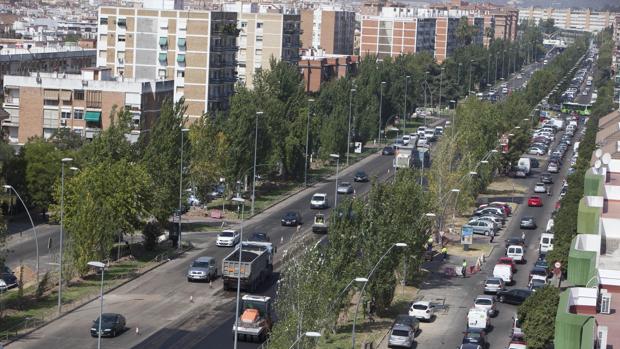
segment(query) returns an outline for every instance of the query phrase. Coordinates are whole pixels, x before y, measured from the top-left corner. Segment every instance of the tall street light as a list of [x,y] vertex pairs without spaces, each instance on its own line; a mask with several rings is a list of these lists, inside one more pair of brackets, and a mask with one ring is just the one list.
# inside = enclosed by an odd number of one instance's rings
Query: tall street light
[[406,75],[405,78],[405,82],[404,101],[404,108],[403,119],[404,123],[403,126],[403,130],[406,130],[406,123],[408,114],[407,109],[408,88],[408,83],[411,76],[410,75]]
[[181,128],[180,163],[179,191],[179,207],[178,216],[179,220],[178,221],[178,235],[177,239],[178,249],[182,249],[181,233],[182,227],[182,197],[183,189],[182,191],[183,169],[183,162],[184,140],[184,134],[190,130],[186,128]]
[[240,297],[241,275],[242,249],[243,233],[244,219],[244,215],[245,199],[238,197],[234,197],[232,200],[240,205],[241,205],[241,213],[240,234],[240,238],[238,246],[239,248],[239,252],[237,270],[237,279],[236,302],[235,320],[234,343],[234,349],[237,349],[238,341],[238,331],[239,323],[238,325],[239,317]]
[[356,320],[359,308],[360,301],[363,296],[365,288],[368,284],[368,280],[372,277],[376,269],[381,262],[394,247],[407,247],[407,243],[396,243],[391,245],[388,249],[381,257],[378,261],[373,267],[366,278],[367,281],[363,284],[360,294],[359,299],[357,303],[353,322],[352,331],[352,349],[355,349],[355,338]]
[[36,279],[38,285],[39,279],[39,249],[37,231],[30,213],[27,206],[25,204],[21,197],[14,187],[10,185],[4,185],[3,187],[8,190],[12,190],[20,201],[25,209],[32,226],[33,231],[35,240],[36,254]]
[[353,95],[356,91],[356,89],[351,87],[350,92],[349,115],[348,120],[348,127],[347,142],[346,163],[347,167],[349,165],[350,145],[351,139],[350,141],[351,132],[351,128],[352,108],[352,99]]
[[87,265],[98,269],[101,271],[101,275],[100,298],[100,309],[99,316],[97,334],[98,332],[97,348],[99,349],[101,348],[102,326],[103,318],[102,320],[103,310],[103,294],[104,276],[105,264],[101,262],[97,261],[91,261],[87,263]]
[[443,77],[443,73],[445,69],[444,67],[441,67],[440,72],[440,77],[439,96],[439,104],[438,108],[439,112],[439,117],[441,117],[441,111],[442,93]]
[[258,118],[263,115],[263,111],[258,111],[255,115],[255,135],[254,148],[253,171],[252,189],[251,206],[251,216],[255,215],[254,214],[255,200],[256,173],[257,150],[258,123]]
[[307,337],[316,338],[321,337],[321,333],[312,331],[310,332],[306,332],[297,338],[289,348],[290,349],[292,349],[303,337]]
[[380,86],[380,103],[379,108],[378,127],[378,144],[381,144],[381,133],[382,115],[383,93],[383,89],[386,83],[385,81],[381,81]]
[[310,104],[314,102],[316,100],[312,99],[308,99],[308,100],[307,123],[305,153],[305,159],[304,180],[304,187],[307,187],[307,173],[308,167],[309,147],[309,137],[310,115]]
[[60,223],[60,227],[59,250],[59,274],[58,297],[58,302],[57,307],[58,315],[62,314],[61,313],[62,299],[62,288],[63,256],[63,247],[64,213],[64,169],[65,163],[69,163],[74,160],[71,158],[61,158],[61,200]]
[[334,210],[337,206],[338,193],[337,191],[338,187],[339,167],[339,158],[340,158],[339,154],[330,154],[330,157],[336,159],[336,172],[335,185]]

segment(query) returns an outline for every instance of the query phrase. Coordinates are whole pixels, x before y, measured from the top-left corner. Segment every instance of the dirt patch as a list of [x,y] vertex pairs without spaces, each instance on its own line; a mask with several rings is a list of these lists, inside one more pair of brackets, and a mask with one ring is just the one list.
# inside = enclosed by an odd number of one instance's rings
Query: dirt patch
[[503,196],[509,195],[511,196],[522,195],[526,193],[528,188],[523,181],[518,179],[506,177],[499,177],[494,180],[487,188],[484,193],[479,194],[479,198],[502,195]]

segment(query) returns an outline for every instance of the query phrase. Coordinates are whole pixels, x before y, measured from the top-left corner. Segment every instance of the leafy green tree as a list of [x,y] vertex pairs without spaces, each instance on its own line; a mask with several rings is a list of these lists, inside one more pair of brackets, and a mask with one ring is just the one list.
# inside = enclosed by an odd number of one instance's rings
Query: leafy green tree
[[475,34],[475,27],[470,25],[467,17],[464,16],[459,19],[459,22],[456,31],[456,35],[458,42],[465,46],[469,45],[473,42],[473,37]]
[[555,320],[559,299],[559,289],[551,286],[546,286],[532,294],[523,304],[519,306],[518,313],[519,318],[522,322],[522,327],[526,337],[528,348],[537,349],[543,349],[547,348],[553,343]]
[[201,119],[193,123],[190,128],[189,137],[191,145],[190,154],[189,176],[192,184],[196,189],[199,197],[205,200],[209,191],[214,184],[219,182],[220,178],[225,177],[230,155],[229,150],[229,141],[224,131],[220,129],[213,118],[205,114]]
[[62,151],[73,151],[77,150],[83,146],[84,142],[83,138],[68,128],[58,128],[53,133],[49,140],[56,148]]
[[53,144],[40,137],[36,137],[29,140],[22,149],[23,158],[26,165],[25,172],[25,182],[30,203],[32,205],[45,212],[48,207],[53,201],[52,194],[53,186],[60,174],[60,170],[62,154]]
[[134,161],[136,158],[135,150],[126,137],[130,130],[131,113],[126,110],[118,110],[115,106],[110,114],[111,123],[109,128],[105,130],[98,136],[93,139],[91,143],[86,143],[79,151],[76,156],[81,164],[86,165],[96,164],[101,162],[125,160]]

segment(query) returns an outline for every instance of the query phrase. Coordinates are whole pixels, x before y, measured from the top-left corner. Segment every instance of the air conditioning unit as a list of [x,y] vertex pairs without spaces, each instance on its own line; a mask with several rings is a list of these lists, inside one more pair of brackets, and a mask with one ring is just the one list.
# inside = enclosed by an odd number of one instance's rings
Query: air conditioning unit
[[600,298],[601,296],[600,303],[600,313],[605,314],[611,314],[611,299],[612,295],[605,289],[602,289],[600,293]]

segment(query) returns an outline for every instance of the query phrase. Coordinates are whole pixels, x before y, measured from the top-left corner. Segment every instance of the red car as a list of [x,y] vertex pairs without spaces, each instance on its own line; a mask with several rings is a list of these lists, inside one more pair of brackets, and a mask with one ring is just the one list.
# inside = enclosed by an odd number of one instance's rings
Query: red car
[[543,202],[541,198],[537,196],[533,196],[528,199],[528,206],[533,207],[541,207],[543,206]]
[[512,257],[500,257],[497,264],[503,264],[510,265],[513,273],[516,272],[516,265]]

